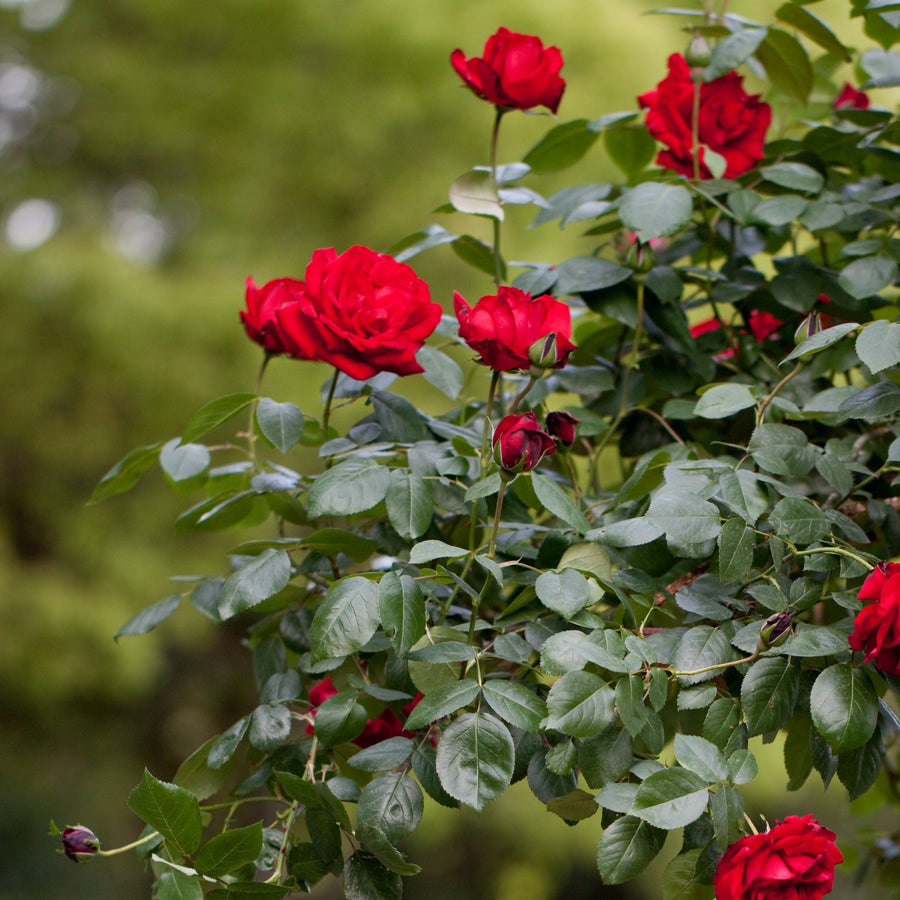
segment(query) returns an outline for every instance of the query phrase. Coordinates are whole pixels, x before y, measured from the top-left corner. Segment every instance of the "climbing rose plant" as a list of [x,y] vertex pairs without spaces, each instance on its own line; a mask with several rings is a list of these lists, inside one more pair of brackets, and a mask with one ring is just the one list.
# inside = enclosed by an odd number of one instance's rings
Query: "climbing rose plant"
[[[900,328],[897,303],[900,125],[876,90],[900,84],[897,13],[877,0],[854,0],[853,13],[876,44],[858,55],[803,3],[784,3],[771,24],[712,9],[681,12],[694,31],[686,49],[654,64],[660,83],[636,85],[634,108],[556,124],[526,153],[499,147],[503,117],[562,105],[562,55],[539,38],[499,29],[478,58],[454,50],[451,65],[470,92],[459,99],[485,120],[487,158],[452,184],[441,217],[382,254],[364,246],[316,250],[303,276],[247,285],[241,321],[263,356],[256,390],[215,399],[191,416],[180,436],[133,451],[101,478],[94,502],[125,492],[154,464],[191,503],[175,522],[178,532],[233,532],[227,563],[135,615],[117,636],[143,635],[188,604],[214,622],[244,622],[260,702],[171,773],[146,773],[126,801],[146,828],[131,844],[107,850],[85,825],[62,831],[63,849],[76,861],[134,848],[153,865],[159,898],[287,897],[335,874],[351,900],[393,900],[420,865],[396,847],[419,826],[426,794],[442,806],[481,809],[522,779],[548,814],[596,833],[598,874],[606,884],[624,883],[644,870],[676,829],[663,880],[668,896],[822,896],[830,891],[842,851],[856,842],[869,878],[889,876],[900,847],[891,835],[858,836],[803,811],[771,824],[745,813],[742,789],[759,774],[754,739],[783,735],[786,788],[794,792],[811,777],[895,805],[900,662],[900,496]],[[558,224],[573,249],[566,259],[510,263],[507,210],[532,205],[535,225]],[[484,279],[481,299],[433,293],[408,264],[417,254],[447,245]],[[316,409],[264,395],[266,365],[290,366],[305,383],[324,363],[333,366]],[[623,172],[617,183],[573,184],[543,197],[540,176],[571,166],[587,153],[606,153]],[[446,395],[445,411],[429,413],[406,399],[403,389],[421,377]],[[331,424],[338,404],[346,429]]]

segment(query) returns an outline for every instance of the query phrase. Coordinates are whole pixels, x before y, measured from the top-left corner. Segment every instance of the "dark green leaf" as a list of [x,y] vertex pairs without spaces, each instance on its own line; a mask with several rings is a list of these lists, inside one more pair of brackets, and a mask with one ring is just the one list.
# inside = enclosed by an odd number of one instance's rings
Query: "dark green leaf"
[[804,498],[789,497],[779,501],[770,514],[770,520],[777,534],[781,537],[799,546],[807,546],[820,540],[831,531],[831,525],[827,516],[812,502]]
[[188,790],[199,800],[203,800],[213,795],[221,788],[228,776],[231,767],[223,765],[217,768],[210,766],[208,759],[212,749],[217,743],[219,738],[214,736],[199,747],[180,765],[173,778],[173,783]]
[[218,877],[231,873],[243,866],[256,860],[262,848],[262,822],[247,827],[230,829],[214,836],[197,852],[194,862],[195,868],[202,874]]
[[557,278],[558,294],[575,294],[604,289],[620,283],[631,277],[632,270],[619,265],[608,259],[597,257],[582,256],[566,259],[557,266]]
[[354,691],[343,691],[328,698],[317,708],[315,719],[315,732],[321,744],[327,748],[351,740],[359,734],[365,726],[367,718],[365,709],[358,701]]
[[275,775],[285,795],[307,807],[315,807],[320,804],[319,796],[314,785],[307,779],[293,773],[277,771]]
[[243,717],[220,736],[211,747],[207,760],[208,765],[213,769],[219,769],[231,760],[237,748],[249,728],[249,717]]
[[860,332],[856,341],[856,351],[863,363],[874,373],[896,365],[900,362],[900,324],[891,323],[886,320],[876,320],[866,325]]
[[160,833],[170,851],[177,856],[192,855],[200,845],[202,829],[200,808],[197,798],[188,791],[175,785],[158,780],[145,769],[141,782],[129,794],[127,804],[130,810]]
[[815,169],[803,163],[787,162],[781,162],[760,169],[760,173],[765,180],[784,187],[804,192],[817,193],[824,186],[824,177]]
[[219,599],[219,613],[222,619],[226,620],[258,604],[279,592],[289,583],[291,575],[291,561],[287,552],[270,548],[248,562],[225,581]]
[[897,277],[898,269],[896,261],[889,257],[883,256],[871,256],[855,260],[849,264],[841,271],[838,281],[841,288],[858,301],[874,295],[892,284]]
[[723,851],[729,846],[743,836],[744,814],[744,802],[741,793],[728,785],[720,785],[713,795],[710,804],[718,848]]
[[657,827],[669,830],[682,827],[696,820],[705,810],[709,797],[705,780],[694,773],[680,768],[669,768],[652,773],[639,785],[631,813]]
[[89,504],[95,504],[110,497],[130,490],[137,482],[142,474],[150,468],[158,459],[162,445],[160,441],[160,443],[139,447],[132,451],[109,470],[102,478],[92,493]]
[[746,738],[744,734],[744,728],[741,724],[741,709],[737,701],[724,697],[716,700],[710,707],[702,727],[702,736],[716,745],[727,755],[731,753],[736,749],[746,746]]
[[613,822],[604,832],[598,844],[596,859],[599,872],[605,884],[619,884],[629,880],[642,873],[661,850],[668,832],[655,827],[636,817],[628,815]]
[[[452,242],[451,246],[455,254],[466,263],[483,272],[493,277],[495,273],[495,255],[492,247],[480,240],[470,235],[463,235],[458,237]],[[500,264],[501,276],[505,281],[506,273],[506,263],[501,259]]]
[[708,82],[720,77],[737,68],[753,55],[766,36],[767,32],[765,28],[743,28],[718,42],[714,47],[709,64],[705,69],[703,77],[704,81]]
[[471,704],[480,693],[479,685],[473,681],[464,679],[440,685],[425,695],[411,712],[406,724],[408,730],[413,731],[430,724],[438,719],[451,714]]
[[282,453],[286,453],[302,439],[305,423],[303,414],[297,406],[289,402],[279,403],[269,398],[261,398],[256,409],[256,420],[262,434],[272,445]]
[[620,208],[620,215],[624,225],[636,233],[638,240],[645,243],[655,238],[674,235],[690,222],[693,212],[692,196],[687,189],[680,185],[655,182],[644,182],[630,191],[624,196]]
[[639,172],[652,160],[656,149],[656,142],[643,124],[639,125],[604,129],[604,143],[608,154],[615,164],[627,175]]
[[410,552],[410,562],[415,565],[419,565],[441,558],[456,558],[467,555],[469,551],[464,548],[448,544],[438,540],[427,540],[414,545]]
[[731,754],[728,759],[728,777],[732,784],[738,785],[748,783],[754,779],[758,773],[758,763],[752,752],[747,749],[738,749]]
[[584,533],[590,527],[584,515],[575,503],[556,482],[546,476],[533,471],[531,475],[531,483],[538,499],[548,511],[579,532]]
[[333,583],[315,613],[312,624],[312,653],[315,660],[342,657],[355,652],[367,643],[376,632],[379,622],[379,593],[377,584],[361,576],[350,576]]
[[343,874],[343,887],[346,900],[402,900],[402,883],[401,876],[392,872],[375,858],[356,852],[345,863]]
[[188,444],[223,424],[248,406],[256,399],[256,394],[245,392],[224,396],[205,405],[191,417],[181,437],[182,442]]
[[363,788],[357,806],[357,821],[378,829],[392,842],[399,840],[410,834],[417,828],[422,816],[424,803],[422,792],[415,780],[402,773],[387,773],[377,777]]
[[878,418],[891,415],[900,410],[900,388],[892,381],[882,381],[861,390],[841,401],[839,410],[847,418]]
[[679,672],[696,672],[696,674],[680,675],[681,681],[685,684],[694,684],[709,680],[719,674],[719,670],[697,671],[736,659],[735,654],[729,640],[721,630],[707,625],[700,625],[693,627],[684,634],[679,643],[674,660],[675,669]]
[[764,424],[756,428],[751,437],[748,448],[756,463],[764,470],[776,475],[805,475],[812,469],[815,461],[815,452],[810,446],[807,438],[804,433],[795,427],[779,424]]
[[797,358],[812,355],[839,341],[859,327],[859,323],[849,322],[833,326],[816,333],[802,340],[791,353],[782,360],[781,365]]
[[676,760],[685,768],[695,773],[709,783],[713,783],[725,780],[728,776],[729,770],[724,756],[719,747],[705,738],[693,735],[676,734],[674,741],[674,751]]
[[300,540],[300,545],[328,557],[336,557],[340,553],[347,555],[355,562],[365,562],[379,547],[378,542],[364,537],[354,532],[338,528],[323,528],[315,531]]
[[390,484],[385,498],[389,520],[396,531],[407,541],[421,536],[430,526],[434,512],[434,493],[431,481],[406,469],[393,469],[390,474]]
[[778,89],[805,105],[813,83],[813,70],[806,52],[800,43],[788,33],[779,29],[769,28],[766,38],[759,47],[756,53],[757,57],[765,68],[769,79]]
[[715,385],[705,391],[700,398],[694,409],[694,414],[703,418],[712,419],[726,418],[740,411],[756,405],[756,400],[748,386],[743,384],[730,383]]
[[390,470],[370,458],[350,458],[319,475],[309,492],[309,513],[313,518],[328,515],[348,516],[368,510],[384,499],[390,484]]
[[538,733],[541,721],[547,714],[546,704],[536,694],[520,683],[500,680],[489,680],[484,683],[483,688],[484,697],[494,711],[509,724],[528,732]]
[[586,578],[574,568],[568,568],[561,571],[549,570],[539,575],[535,583],[535,589],[538,597],[545,606],[568,620],[592,602],[590,589]]
[[264,753],[272,753],[284,744],[290,736],[291,726],[291,717],[290,710],[282,704],[264,704],[257,707],[251,716],[249,732],[249,740],[252,746]]
[[750,668],[744,678],[741,688],[741,699],[749,735],[754,735],[774,731],[783,726],[794,712],[799,690],[799,670],[783,657],[758,659]]
[[581,159],[599,135],[597,131],[589,128],[587,119],[579,119],[555,126],[535,145],[525,155],[522,161],[538,174],[544,174],[566,168]]
[[114,636],[115,641],[122,636],[133,636],[145,634],[156,627],[172,615],[178,608],[180,601],[180,594],[174,594],[144,609],[123,624]]
[[362,771],[375,772],[384,772],[395,768],[407,760],[412,754],[414,747],[413,741],[409,738],[397,736],[382,741],[364,749],[350,757],[348,761],[353,767]]
[[416,355],[417,362],[424,368],[424,379],[451,399],[456,399],[463,387],[464,379],[462,370],[458,363],[449,356],[431,345],[426,344],[421,347]]
[[355,836],[360,843],[362,849],[373,855],[380,862],[392,872],[399,875],[413,875],[421,871],[420,867],[412,863],[407,862],[402,855],[379,829],[365,823],[357,825],[354,831]]
[[188,875],[176,870],[168,870],[161,873],[157,882],[156,891],[156,900],[203,900],[203,893],[198,876]]
[[841,752],[838,759],[837,776],[847,790],[851,800],[857,799],[867,792],[874,784],[881,772],[885,762],[885,749],[880,731],[876,728],[868,742],[857,749]]
[[514,742],[506,726],[496,718],[483,714],[466,713],[453,722],[442,735],[437,749],[437,769],[442,786],[451,796],[480,811],[486,802],[500,796],[510,784],[515,758]]
[[732,517],[725,522],[718,539],[719,549],[719,577],[724,581],[736,580],[742,582],[752,566],[756,536],[754,529],[746,525],[743,519],[739,517]]
[[818,17],[810,12],[802,5],[796,2],[785,2],[775,13],[776,17],[783,22],[794,27],[829,53],[847,62],[851,61],[850,52],[833,31]]
[[426,620],[425,611],[425,598],[417,583],[412,577],[388,571],[382,578],[378,585],[377,594],[379,611],[384,630],[390,639],[396,653],[401,656],[405,655],[410,649],[425,633]]
[[642,677],[638,674],[618,679],[615,689],[615,704],[619,717],[629,734],[634,737],[640,734],[648,719],[649,711],[643,700],[644,685]]
[[598,675],[581,671],[576,671],[565,674],[553,684],[547,699],[548,715],[541,725],[545,728],[559,731],[574,737],[588,737],[602,731],[613,721],[614,715],[615,694]]
[[862,671],[844,663],[833,665],[821,672],[814,683],[810,696],[810,711],[813,723],[818,732],[828,743],[837,755],[863,746],[871,737],[877,723],[878,713],[877,696],[867,675]]

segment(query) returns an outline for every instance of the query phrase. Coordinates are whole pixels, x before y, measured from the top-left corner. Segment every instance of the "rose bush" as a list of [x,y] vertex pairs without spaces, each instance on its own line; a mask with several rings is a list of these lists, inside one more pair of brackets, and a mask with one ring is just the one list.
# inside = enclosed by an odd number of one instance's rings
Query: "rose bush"
[[[724,11],[694,28],[691,71],[676,54],[668,77],[634,109],[556,124],[517,161],[499,163],[499,130],[510,102],[499,98],[488,160],[457,179],[437,214],[452,217],[399,240],[391,257],[364,249],[316,251],[303,281],[248,296],[247,334],[265,347],[275,325],[286,338],[280,366],[316,359],[335,366],[313,411],[251,391],[220,397],[193,414],[179,436],[134,450],[103,477],[94,501],[127,491],[156,461],[181,494],[199,494],[177,520],[178,532],[248,531],[233,541],[224,570],[176,579],[180,591],[137,613],[117,636],[144,634],[172,617],[184,600],[216,623],[245,619],[259,704],[196,750],[168,783],[146,771],[127,803],[148,828],[135,843],[152,862],[161,897],[284,897],[337,874],[350,900],[395,900],[418,867],[396,847],[420,825],[427,793],[438,804],[482,809],[521,779],[545,811],[597,835],[596,869],[606,885],[637,878],[666,846],[665,891],[682,896],[815,898],[830,892],[841,857],[833,833],[805,813],[757,835],[742,790],[763,771],[774,778],[770,743],[780,740],[788,796],[756,793],[772,817],[813,774],[871,806],[896,805],[899,673],[900,323],[896,117],[884,109],[832,109],[835,67],[855,54],[801,4],[784,4],[766,27]],[[448,244],[492,286],[473,307],[454,291],[455,321],[440,314],[406,261]],[[506,261],[507,206],[531,204],[537,226],[552,222],[580,231],[566,259]],[[900,843],[891,825],[846,829],[866,885],[899,877]],[[574,165],[600,138],[624,179],[564,186],[546,197],[522,182]],[[857,58],[867,89],[893,85],[895,28],[875,9],[859,8],[866,32],[884,45]],[[392,375],[419,372],[447,399],[428,411],[392,389]],[[744,93],[736,68],[745,64],[765,73],[765,95],[787,111],[766,145],[769,105]],[[338,433],[330,417],[336,402],[350,426]],[[656,136],[670,145],[652,169]],[[489,219],[490,243],[469,233]],[[261,816],[235,827],[236,810]]]
[[[646,123],[651,135],[666,146],[657,156],[657,164],[689,177],[694,175],[695,162],[699,165],[700,178],[713,178],[713,170],[708,164],[711,152],[725,162],[717,175],[732,179],[742,175],[764,158],[763,146],[771,118],[771,108],[756,95],[747,95],[742,86],[743,78],[733,71],[709,82],[693,81],[690,68],[682,55],[674,53],[668,60],[668,74],[656,88],[640,95],[638,101],[647,111]],[[697,140],[699,151],[695,161],[694,119],[695,90],[699,82]]]
[[834,842],[837,835],[819,824],[811,815],[801,817],[789,816],[766,832],[746,836],[730,846],[720,860],[713,880],[716,900],[818,900],[832,890],[835,867],[844,859]]
[[526,110],[544,106],[556,114],[566,84],[559,74],[563,64],[562,55],[556,46],[545,47],[538,37],[516,33],[502,27],[487,39],[482,57],[467,58],[461,49],[455,49],[451,55],[451,63],[464,82],[475,94],[500,108]]
[[288,354],[298,359],[319,360],[330,364],[354,378],[364,380],[384,371],[404,375],[423,372],[415,357],[417,352],[437,326],[441,315],[441,306],[431,301],[428,287],[409,266],[362,246],[353,246],[339,256],[332,248],[315,251],[307,268],[304,282],[281,280],[293,295],[293,302],[282,303],[274,310],[280,341]]

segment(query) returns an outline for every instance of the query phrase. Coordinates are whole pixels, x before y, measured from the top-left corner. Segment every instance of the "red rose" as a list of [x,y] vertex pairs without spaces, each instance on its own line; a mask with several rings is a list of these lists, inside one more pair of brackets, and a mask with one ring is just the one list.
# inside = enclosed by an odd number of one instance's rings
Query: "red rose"
[[866,93],[860,90],[854,89],[849,82],[845,82],[841,92],[834,101],[832,105],[835,110],[844,109],[867,109],[869,106],[869,99]]
[[542,430],[533,411],[522,415],[510,415],[501,420],[494,431],[493,440],[494,456],[496,461],[504,470],[515,473],[529,471],[537,466],[543,456],[554,453],[556,448],[553,438]]
[[270,353],[286,353],[284,338],[276,318],[279,309],[296,302],[297,292],[303,290],[304,282],[288,278],[280,278],[268,282],[261,287],[257,287],[252,278],[248,278],[246,284],[246,300],[247,312],[241,311],[240,316],[248,336]]
[[[368,720],[362,732],[351,742],[361,748],[365,748],[389,738],[398,736],[413,737],[412,733],[405,731],[401,722],[391,710],[386,709],[374,719]],[[312,715],[321,704],[330,697],[338,693],[338,689],[333,684],[329,675],[308,690]],[[404,712],[407,716],[423,697],[419,692],[414,699],[404,707]],[[314,734],[314,729],[311,724],[306,725],[306,734]]]
[[552,334],[556,335],[556,361],[551,368],[562,368],[575,347],[571,342],[571,315],[566,304],[548,295],[532,298],[530,294],[513,287],[500,286],[497,295],[483,296],[472,308],[458,292],[454,292],[454,308],[460,324],[459,334],[471,348],[479,353],[481,362],[495,370],[510,371],[530,368],[529,348],[537,341],[541,341]]
[[776,333],[784,323],[779,319],[770,313],[762,311],[752,310],[748,316],[747,323],[754,338],[758,341],[763,341],[767,338]]
[[564,62],[560,52],[555,46],[545,47],[538,37],[515,33],[501,27],[485,44],[483,57],[466,58],[462,50],[456,48],[450,56],[451,64],[469,88],[477,95],[501,108],[526,110],[544,105],[556,114],[566,83],[558,74]]
[[545,425],[547,431],[561,446],[570,447],[576,438],[576,427],[581,421],[568,411],[552,411],[546,416]]
[[878,671],[891,676],[900,676],[900,563],[880,562],[866,579],[859,594],[859,599],[867,603],[856,616],[853,631],[849,637],[849,645],[854,651],[865,652],[865,662],[872,661]]
[[[723,157],[726,161],[725,178],[734,178],[748,171],[762,158],[765,134],[771,120],[771,108],[756,95],[747,95],[742,86],[743,78],[733,71],[701,85],[698,126],[700,178],[712,178],[712,173],[704,163],[704,154],[707,149]],[[695,84],[690,77],[690,69],[681,54],[673,54],[668,61],[669,73],[656,88],[639,96],[640,106],[648,110],[646,123],[651,135],[669,148],[658,153],[657,164],[690,177],[694,176],[692,126],[694,91]]]
[[822,826],[810,815],[789,817],[766,832],[744,837],[731,845],[720,859],[713,881],[716,900],[776,900],[818,900],[832,890],[835,866],[844,859],[834,842],[836,834]]
[[364,380],[384,371],[405,375],[423,372],[414,355],[440,322],[440,304],[431,302],[428,287],[406,264],[362,246],[353,246],[339,256],[332,248],[315,251],[305,273],[305,282],[296,282],[295,301],[277,308],[276,317],[287,353],[297,358],[327,362],[354,378]]

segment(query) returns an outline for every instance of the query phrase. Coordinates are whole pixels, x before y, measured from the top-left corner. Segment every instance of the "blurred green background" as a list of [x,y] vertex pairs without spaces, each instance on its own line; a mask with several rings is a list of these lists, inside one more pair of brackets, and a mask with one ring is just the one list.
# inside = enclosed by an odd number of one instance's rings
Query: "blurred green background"
[[[228,537],[174,537],[172,521],[185,504],[151,471],[135,492],[89,509],[85,504],[100,476],[134,446],[177,436],[193,411],[216,396],[252,388],[261,355],[238,325],[245,278],[300,277],[313,249],[362,243],[382,250],[431,221],[455,224],[433,214],[454,177],[486,160],[492,109],[463,88],[447,62],[454,47],[476,56],[500,24],[561,47],[568,85],[560,121],[636,108],[635,96],[660,80],[668,54],[683,49],[682,19],[647,15],[649,0],[327,0],[0,0],[0,293],[4,322],[0,337],[4,408],[0,423],[0,714],[0,900],[149,897],[149,881],[132,855],[79,868],[55,853],[47,823],[90,825],[108,847],[133,840],[141,826],[123,802],[145,766],[166,779],[188,753],[254,705],[250,663],[237,628],[215,629],[187,608],[148,637],[112,642],[116,629],[136,611],[168,594],[171,573],[221,572]],[[431,812],[410,852],[426,872],[409,883],[408,898],[642,897],[600,886],[593,860],[600,825],[591,820],[571,830],[518,789],[483,814]],[[555,229],[515,230],[531,216],[515,209],[505,240],[507,257],[548,261],[592,251],[591,239]],[[476,299],[491,286],[443,247],[413,262],[446,310],[454,288]],[[278,360],[267,375],[266,392],[315,411],[326,371]],[[785,791],[776,747],[752,797],[772,817],[812,809]],[[518,160],[552,123],[545,117],[515,115],[504,120],[500,161]],[[545,195],[565,184],[618,178],[599,143],[575,170],[530,184]],[[777,3],[744,0],[732,10],[765,21]],[[845,0],[825,0],[815,11],[836,23],[846,16]],[[831,815],[845,815],[838,791],[831,789]],[[642,896],[658,897],[659,878],[646,880]],[[537,865],[536,847],[553,863]]]

